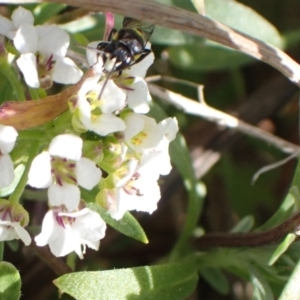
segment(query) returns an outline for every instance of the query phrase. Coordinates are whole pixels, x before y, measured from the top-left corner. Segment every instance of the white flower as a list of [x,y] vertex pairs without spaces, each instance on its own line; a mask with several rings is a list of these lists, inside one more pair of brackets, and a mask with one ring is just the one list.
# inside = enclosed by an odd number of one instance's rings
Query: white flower
[[[127,96],[126,100],[128,107],[132,109],[134,112],[143,114],[148,113],[150,109],[149,102],[151,99],[147,84],[144,80],[145,75],[147,70],[154,60],[154,56],[152,52],[139,62],[130,67],[126,69],[122,70],[122,75],[116,78],[119,84],[119,86],[123,88]],[[103,62],[101,57],[101,53],[96,50],[97,46],[101,41],[97,41],[89,44],[86,51],[87,59],[90,66],[94,69],[95,73],[101,75],[103,72]],[[147,49],[151,50],[151,46],[148,42]]]
[[[157,209],[157,203],[161,197],[159,186],[157,182],[158,178],[158,172],[149,172],[145,169],[139,167],[137,160],[129,160],[127,168],[127,174],[124,174],[124,167],[121,172],[123,175],[116,184],[116,188],[113,190],[106,190],[108,210],[112,217],[118,220],[122,218],[126,211],[136,210],[151,213]],[[115,174],[119,174],[117,170]]]
[[31,242],[31,238],[28,232],[21,226],[19,222],[5,221],[0,220],[0,241],[9,241],[15,239],[21,239],[26,246],[28,246]]
[[[149,92],[147,84],[143,78],[141,77],[133,77],[133,82],[129,85],[124,84],[124,87],[128,88],[126,89],[125,89],[127,97],[126,99],[128,107],[130,108],[136,113],[144,114],[149,112],[150,108],[149,103],[152,99]],[[126,74],[125,74],[121,76],[126,76]]]
[[21,239],[27,247],[31,242],[31,238],[28,232],[24,229],[23,225],[27,225],[28,221],[28,214],[21,205],[17,204],[11,204],[6,200],[0,198],[0,241],[9,241],[15,239]]
[[32,13],[22,7],[19,7],[13,11],[11,18],[13,20],[10,20],[0,15],[0,34],[5,36],[9,38],[9,39],[13,39],[16,33],[16,32],[22,24],[28,24],[33,25],[34,21],[34,19]]
[[52,253],[57,257],[66,255],[74,251],[76,252],[78,256],[82,259],[86,246],[95,250],[98,250],[100,245],[100,240],[105,236],[106,224],[99,215],[99,214],[88,209],[86,208],[76,212],[64,212],[60,209],[50,210],[45,215],[42,225],[42,231],[39,235],[35,237],[36,244],[39,246],[44,246],[48,244]]
[[49,206],[56,206],[65,205],[69,212],[77,208],[80,200],[80,191],[77,185],[79,185],[86,189],[91,190],[100,180],[102,174],[100,169],[89,159],[81,157],[82,145],[83,143],[80,137],[70,134],[62,134],[54,138],[49,145],[49,150],[40,154],[33,160],[28,177],[28,184],[36,188],[44,188],[49,187],[48,192]]
[[71,40],[66,32],[55,25],[35,26],[29,23],[23,23],[19,28],[14,38],[14,45],[21,55],[17,60],[17,64],[24,76],[26,83],[33,88],[39,88],[41,84],[47,87],[51,86],[52,80],[59,83],[66,84],[73,84],[79,81],[83,73],[75,64],[72,60],[66,57],[67,49]]
[[124,108],[126,95],[120,88],[118,88],[112,80],[108,80],[104,86],[105,81],[103,80],[98,83],[99,76],[88,78],[84,83],[78,93],[78,100],[74,112],[73,125],[75,129],[84,130],[84,129],[92,131],[102,136],[105,136],[111,133],[125,130],[125,124],[123,120],[115,115],[115,112]]
[[17,132],[13,127],[9,126],[5,126],[0,124],[0,188],[3,188],[9,186],[12,182],[14,178],[14,166],[13,162],[10,157],[9,153],[11,152],[14,147],[18,134]]
[[133,113],[130,113],[123,118],[126,124],[126,128],[124,132],[126,142],[128,146],[136,151],[141,152],[151,150],[158,146],[158,145],[163,138],[163,133],[158,125],[154,119],[146,116]]
[[158,125],[160,130],[163,134],[163,138],[155,148],[151,151],[144,152],[142,157],[140,163],[143,168],[151,168],[150,172],[155,171],[162,175],[168,175],[172,168],[170,161],[169,150],[169,143],[174,140],[178,131],[178,124],[176,118],[168,118],[161,121]]

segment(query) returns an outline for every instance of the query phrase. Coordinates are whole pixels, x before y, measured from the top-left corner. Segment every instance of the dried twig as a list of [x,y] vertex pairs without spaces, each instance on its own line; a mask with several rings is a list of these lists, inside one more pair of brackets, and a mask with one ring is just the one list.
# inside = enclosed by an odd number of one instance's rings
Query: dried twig
[[[213,20],[201,15],[175,7],[166,6],[149,0],[53,0],[48,0],[48,2],[63,3],[93,11],[111,12],[151,22],[155,24],[170,28],[175,29],[191,34],[204,37],[247,54],[265,62],[277,69],[293,82],[300,86],[300,66],[286,54],[277,48],[249,36]],[[29,0],[1,0],[0,2],[10,4],[38,2],[44,2],[40,0],[35,1]]]
[[152,94],[172,104],[181,109],[186,113],[198,116],[210,121],[216,122],[218,124],[245,134],[260,140],[264,141],[286,153],[292,153],[300,151],[300,147],[271,134],[261,129],[249,124],[230,115],[209,106],[203,102],[198,102],[153,84],[149,84],[149,89]]
[[199,238],[193,241],[193,245],[198,249],[203,249],[213,247],[257,247],[267,245],[271,245],[280,242],[286,235],[290,233],[299,234],[300,213],[298,212],[285,221],[273,228],[263,232],[239,233],[210,233],[206,234]]

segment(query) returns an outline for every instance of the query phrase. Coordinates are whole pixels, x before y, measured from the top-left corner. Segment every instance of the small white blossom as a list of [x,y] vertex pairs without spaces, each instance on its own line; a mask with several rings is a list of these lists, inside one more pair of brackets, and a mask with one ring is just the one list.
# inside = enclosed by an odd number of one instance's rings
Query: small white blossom
[[[112,80],[108,80],[104,87],[104,79],[98,83],[99,76],[96,77],[88,78],[84,83],[78,93],[78,100],[75,105],[76,107],[74,111],[73,125],[76,129],[93,131],[101,136],[105,136],[111,133],[125,130],[125,124],[123,120],[115,115],[115,112],[124,108],[126,95],[120,88],[118,88]],[[98,99],[99,95],[101,99]]]
[[159,126],[154,119],[146,116],[133,113],[130,113],[124,117],[125,125],[126,123],[126,128],[124,132],[126,142],[129,147],[134,150],[140,152],[151,150],[158,146],[158,145],[163,138],[163,133],[161,131]]
[[21,239],[26,246],[30,245],[31,241],[31,238],[28,232],[21,226],[19,222],[5,221],[0,220],[0,241],[8,241],[16,239]]
[[[132,109],[134,112],[143,114],[148,113],[150,109],[149,102],[151,99],[147,84],[144,79],[145,76],[148,69],[154,60],[154,56],[152,52],[139,62],[130,67],[126,69],[122,70],[122,75],[116,78],[120,87],[123,89],[126,94],[126,100],[128,107]],[[96,50],[98,44],[103,41],[97,41],[89,44],[86,51],[87,59],[90,66],[93,67],[95,73],[102,76],[103,70],[103,62],[101,57],[101,53]],[[151,50],[151,45],[152,44],[148,43],[146,48]]]
[[13,20],[10,20],[0,15],[0,34],[5,36],[9,38],[10,39],[14,39],[16,32],[20,27],[23,24],[28,24],[33,25],[34,21],[34,19],[32,13],[28,10],[27,10],[22,7],[19,7],[13,11],[11,18]]
[[[129,160],[127,167],[127,173],[124,174],[124,167],[121,172],[123,177],[118,180],[116,184],[116,188],[112,190],[106,190],[106,194],[108,207],[108,211],[112,217],[118,220],[122,218],[126,211],[136,210],[151,213],[157,209],[157,203],[161,197],[159,186],[157,182],[158,178],[158,172],[148,172],[148,170],[141,168],[138,164],[137,160]],[[119,174],[117,170],[115,174]]]
[[82,259],[85,252],[86,246],[95,250],[98,250],[100,245],[100,240],[105,236],[106,224],[99,215],[99,214],[88,209],[86,208],[76,212],[65,212],[59,209],[49,210],[45,215],[42,226],[42,231],[39,235],[35,237],[36,244],[39,246],[44,246],[48,244],[52,253],[57,257],[66,255],[74,251],[76,252],[78,256]]
[[24,76],[26,83],[33,88],[39,88],[41,84],[47,85],[46,87],[51,86],[52,80],[58,83],[65,84],[73,84],[79,81],[83,73],[70,58],[65,57],[70,41],[69,35],[66,32],[55,25],[35,26],[26,22],[20,26],[15,35],[14,40],[14,45],[21,55],[17,60],[17,64]]
[[28,184],[36,188],[44,188],[48,187],[48,197],[50,206],[57,206],[64,205],[70,212],[77,208],[80,200],[80,191],[77,185],[79,185],[88,190],[92,189],[101,179],[101,170],[90,159],[82,157],[82,140],[80,137],[70,134],[62,134],[54,138],[49,145],[49,150],[41,153],[33,160],[28,177]]
[[167,118],[160,122],[158,125],[162,134],[163,134],[163,138],[155,148],[151,151],[145,151],[142,156],[140,164],[145,167],[146,166],[150,167],[154,172],[154,168],[160,175],[168,175],[172,168],[170,161],[169,150],[169,143],[174,140],[178,131],[178,124],[176,118]]
[[11,152],[14,147],[18,134],[17,132],[13,127],[9,126],[5,126],[0,124],[0,188],[3,188],[9,186],[12,182],[14,178],[14,166],[13,162],[10,157],[9,153]]
[[[152,99],[149,92],[147,83],[145,81],[142,77],[133,77],[132,83],[129,85],[124,84],[125,89],[127,97],[126,100],[128,107],[132,109],[135,113],[145,114],[149,112],[150,108],[149,103]],[[121,76],[127,76],[125,75],[127,74],[123,75]]]
[[31,238],[28,232],[24,229],[24,225],[27,225],[28,221],[28,214],[21,205],[17,204],[11,204],[6,200],[0,198],[0,241],[9,241],[15,239],[21,239],[27,247],[31,242]]

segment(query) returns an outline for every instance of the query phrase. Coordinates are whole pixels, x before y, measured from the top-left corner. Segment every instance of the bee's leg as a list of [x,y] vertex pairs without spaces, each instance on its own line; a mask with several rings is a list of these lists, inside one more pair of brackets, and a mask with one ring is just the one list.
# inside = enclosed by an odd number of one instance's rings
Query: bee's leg
[[143,49],[145,50],[141,53],[135,56],[134,57],[134,62],[130,65],[133,65],[140,62],[141,61],[152,52],[150,49]]

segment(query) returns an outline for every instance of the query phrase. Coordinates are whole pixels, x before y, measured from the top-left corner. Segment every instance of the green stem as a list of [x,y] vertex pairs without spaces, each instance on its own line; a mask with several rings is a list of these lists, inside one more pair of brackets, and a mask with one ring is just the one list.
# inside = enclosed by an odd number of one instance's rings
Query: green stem
[[4,252],[4,242],[0,242],[0,262],[4,261],[3,260]]
[[47,91],[46,93],[45,89],[39,88],[38,90],[39,98],[41,99],[47,97]]
[[26,101],[26,98],[24,92],[23,87],[20,82],[19,78],[18,78],[14,69],[9,64],[5,63],[4,63],[0,65],[0,71],[7,79],[10,83],[12,87],[16,94],[16,97],[18,101]]
[[74,271],[76,267],[77,255],[73,252],[74,253],[70,253],[67,257],[67,265],[71,268],[69,269],[73,269],[71,270]]
[[31,97],[32,100],[36,100],[40,99],[40,96],[37,89],[29,87],[29,90]]
[[31,147],[29,153],[29,155],[24,172],[22,175],[20,180],[14,191],[10,196],[9,199],[10,203],[19,203],[19,200],[22,195],[27,184],[28,179],[28,175],[31,165],[31,163],[35,157],[38,153],[40,144],[37,141],[33,142],[32,140],[31,145]]
[[115,168],[111,167],[112,166],[108,163],[104,161],[100,161],[102,162],[98,163],[99,167],[103,170],[109,174],[113,173],[115,170]]

